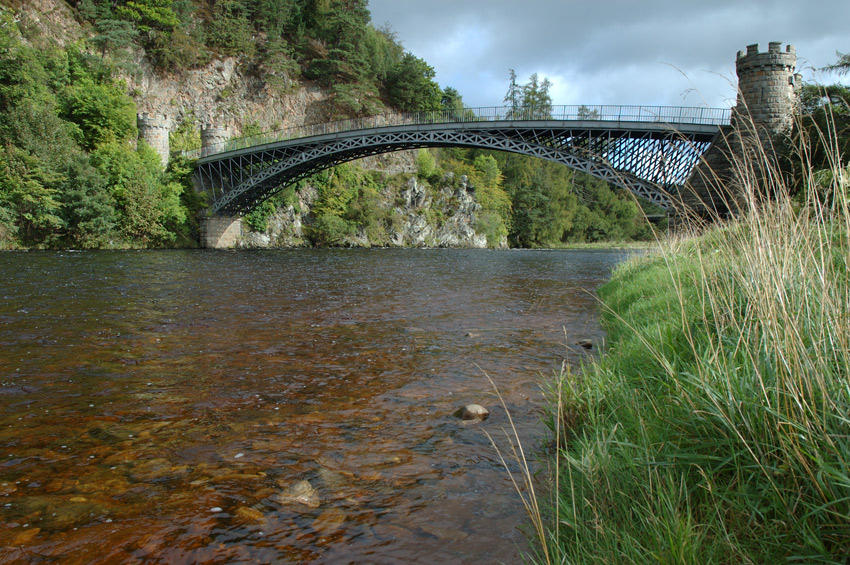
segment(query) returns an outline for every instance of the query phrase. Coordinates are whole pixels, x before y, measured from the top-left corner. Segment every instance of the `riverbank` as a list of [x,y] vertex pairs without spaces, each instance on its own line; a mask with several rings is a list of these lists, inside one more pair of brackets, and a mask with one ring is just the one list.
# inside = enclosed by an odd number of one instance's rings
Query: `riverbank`
[[550,426],[560,432],[554,487],[559,495],[545,514],[546,540],[536,557],[542,562],[770,562],[774,561],[829,562],[843,560],[850,551],[850,420],[850,282],[848,278],[850,217],[842,174],[834,174],[824,192],[836,195],[827,202],[791,202],[788,198],[753,211],[739,221],[711,229],[702,234],[665,241],[657,252],[632,258],[617,269],[611,281],[600,289],[607,340],[601,360],[580,373],[562,375],[551,399]]

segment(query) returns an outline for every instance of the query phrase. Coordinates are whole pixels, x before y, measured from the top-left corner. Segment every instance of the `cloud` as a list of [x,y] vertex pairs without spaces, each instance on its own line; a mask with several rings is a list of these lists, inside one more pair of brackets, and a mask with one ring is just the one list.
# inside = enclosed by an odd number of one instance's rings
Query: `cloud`
[[[757,41],[765,51],[768,41],[794,42],[801,60],[799,66],[811,79],[810,67],[821,67],[835,60],[835,50],[850,51],[846,22],[850,21],[850,2],[830,0],[804,4],[787,0],[716,0],[698,3],[666,0],[573,2],[544,0],[482,0],[411,2],[395,0],[370,0],[370,7],[376,24],[388,22],[408,49],[434,66],[440,84],[457,88],[469,105],[501,105],[507,85],[508,69],[514,68],[521,80],[536,72],[554,82],[552,93],[556,104],[599,103],[603,104],[728,105],[735,98],[734,65],[736,52]],[[821,76],[827,82],[836,82],[835,76]]]

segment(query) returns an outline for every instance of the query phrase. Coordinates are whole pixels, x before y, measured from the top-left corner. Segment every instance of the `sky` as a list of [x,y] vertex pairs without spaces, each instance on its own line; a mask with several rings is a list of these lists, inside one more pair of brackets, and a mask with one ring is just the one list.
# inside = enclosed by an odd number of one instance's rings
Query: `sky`
[[509,69],[514,69],[522,85],[533,72],[552,81],[551,96],[555,105],[606,104],[728,107],[734,105],[736,92],[735,59],[738,51],[758,42],[763,53],[772,40],[796,46],[798,58],[797,69],[806,81],[822,84],[850,83],[850,78],[818,70],[837,61],[836,51],[850,52],[850,0],[471,0],[368,0],[373,22],[378,28],[388,23],[406,49],[435,67],[437,83],[458,89],[467,106],[501,106],[509,83]]

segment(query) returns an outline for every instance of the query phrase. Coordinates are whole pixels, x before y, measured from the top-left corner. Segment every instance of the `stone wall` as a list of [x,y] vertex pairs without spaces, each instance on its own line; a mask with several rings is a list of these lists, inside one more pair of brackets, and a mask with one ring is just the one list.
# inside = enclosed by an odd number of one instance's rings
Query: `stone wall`
[[227,217],[217,216],[215,217],[208,217],[200,219],[200,243],[202,248],[215,249],[232,248],[240,245],[243,234],[243,230],[242,219],[237,217]]
[[209,154],[220,152],[226,141],[230,138],[227,127],[217,127],[211,124],[206,124],[200,129],[201,147],[201,156],[205,156]]
[[737,121],[751,121],[761,126],[770,136],[790,131],[792,124],[792,118],[797,102],[797,90],[799,83],[799,76],[795,74],[796,58],[796,51],[793,45],[786,46],[785,52],[781,51],[781,42],[771,42],[767,52],[760,53],[758,44],[748,46],[746,51],[738,51],[736,63],[736,71],[738,78],[738,95],[734,114]]

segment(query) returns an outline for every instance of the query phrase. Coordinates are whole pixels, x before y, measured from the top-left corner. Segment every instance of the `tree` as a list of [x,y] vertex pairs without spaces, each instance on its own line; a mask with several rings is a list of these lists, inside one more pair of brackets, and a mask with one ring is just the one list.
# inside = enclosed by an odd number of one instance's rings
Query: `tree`
[[585,105],[581,105],[577,110],[577,119],[582,120],[596,120],[600,119],[600,115],[598,110],[589,108]]
[[96,33],[91,40],[94,45],[99,49],[101,58],[108,52],[126,51],[131,46],[139,34],[132,22],[124,20],[110,18],[108,19],[99,19],[95,22],[94,26]]
[[316,46],[316,56],[310,62],[305,75],[318,81],[326,87],[340,81],[348,83],[363,82],[373,82],[368,75],[369,65],[365,50],[365,40],[370,19],[365,0],[331,0],[324,2],[313,0],[308,7],[309,20],[314,23],[316,36],[321,43]]
[[147,33],[154,31],[161,31],[170,32],[180,24],[180,20],[174,11],[172,0],[127,0],[125,4],[117,7],[114,13],[119,17],[135,23],[140,32]]
[[552,101],[548,91],[551,87],[551,83],[547,77],[540,81],[537,73],[533,73],[530,77],[528,83],[522,86],[522,100],[526,115],[529,119],[547,119],[551,118],[552,108]]
[[70,245],[80,248],[93,248],[102,247],[108,244],[116,228],[117,215],[113,205],[114,201],[110,195],[106,179],[95,169],[90,164],[87,156],[80,152],[75,155],[68,165],[66,176],[59,192],[59,198],[62,204],[61,213],[65,228],[65,237]]
[[523,90],[516,80],[516,73],[513,69],[509,69],[509,87],[504,99],[504,102],[509,105],[510,109],[508,116],[509,119],[519,115],[520,109],[523,103]]
[[98,83],[89,78],[83,78],[65,90],[60,117],[79,126],[82,133],[81,145],[91,150],[101,143],[113,140],[128,140],[136,137],[136,107],[132,100],[127,97],[114,85]]
[[58,216],[61,205],[57,200],[57,184],[63,180],[62,175],[52,171],[39,157],[10,145],[4,148],[0,147],[0,202],[5,203],[19,234],[26,244],[40,244],[48,242],[56,235],[63,224],[62,219]]
[[846,53],[836,52],[838,58],[837,62],[827,66],[825,69],[831,71],[838,73],[840,75],[850,72],[850,53]]
[[435,70],[423,60],[410,53],[405,53],[401,60],[389,73],[387,77],[386,85],[390,103],[404,111],[427,110],[435,110],[440,109],[443,94],[438,85],[434,80]]
[[216,16],[210,24],[207,40],[209,45],[228,55],[244,55],[248,57],[252,56],[255,50],[255,46],[252,40],[253,32],[253,27],[248,18],[248,10],[244,0],[226,0],[216,4]]
[[529,82],[523,85],[517,84],[516,75],[514,69],[509,69],[510,82],[504,100],[509,106],[508,119],[547,119],[551,117],[552,109],[552,102],[549,92],[552,85],[548,78],[544,78],[541,82],[537,73],[533,73],[529,78]]

